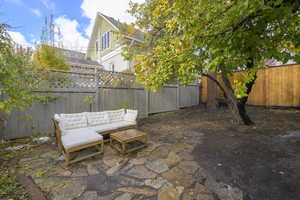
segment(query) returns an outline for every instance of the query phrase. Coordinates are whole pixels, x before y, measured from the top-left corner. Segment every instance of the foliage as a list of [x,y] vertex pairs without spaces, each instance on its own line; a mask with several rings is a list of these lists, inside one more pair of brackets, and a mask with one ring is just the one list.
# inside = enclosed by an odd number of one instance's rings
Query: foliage
[[241,98],[247,96],[247,89],[246,85],[249,81],[253,81],[255,79],[255,75],[257,70],[255,69],[246,69],[245,71],[237,73],[237,77],[233,75],[234,77],[233,83],[233,87],[235,94],[237,98]]
[[34,62],[36,66],[41,67],[47,69],[67,70],[71,69],[70,68],[70,66],[68,65],[63,57],[57,53],[53,47],[45,44],[43,44],[38,47],[34,55]]
[[36,97],[31,91],[35,88],[33,79],[30,73],[34,71],[33,66],[30,60],[31,55],[31,51],[28,49],[24,49],[20,47],[16,47],[7,33],[8,26],[0,23],[0,98],[0,113],[5,114],[9,114],[12,109],[21,109],[27,106],[30,106],[33,101]]
[[[146,40],[143,44],[136,43],[128,45],[123,49],[128,58],[135,56],[137,64],[135,70],[139,81],[154,90],[176,77],[180,79],[181,83],[186,84],[193,82],[196,75],[211,72],[221,72],[226,77],[230,77],[233,72],[251,68],[255,71],[264,66],[265,60],[274,59],[284,62],[291,60],[300,61],[299,56],[289,52],[284,46],[287,41],[296,46],[300,46],[300,18],[297,5],[284,0],[272,0],[268,1],[254,0],[223,0],[200,0],[149,0],[142,4],[131,4],[131,12],[137,19],[135,26],[144,31]],[[249,80],[238,82],[239,96],[244,96],[245,86],[253,77],[245,76]]]
[[95,101],[95,96],[89,95],[87,97],[86,95],[83,99],[83,102],[87,104],[91,104],[90,105],[94,103]]

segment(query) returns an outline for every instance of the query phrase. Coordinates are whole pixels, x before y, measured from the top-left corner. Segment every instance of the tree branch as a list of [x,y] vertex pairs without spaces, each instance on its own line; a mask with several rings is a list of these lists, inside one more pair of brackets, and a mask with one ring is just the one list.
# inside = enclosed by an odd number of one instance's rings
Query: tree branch
[[227,94],[226,96],[225,90],[221,84],[220,85],[219,81],[210,75],[208,74],[202,74],[202,75],[207,77],[216,83],[220,89],[221,89],[225,98],[227,99]]

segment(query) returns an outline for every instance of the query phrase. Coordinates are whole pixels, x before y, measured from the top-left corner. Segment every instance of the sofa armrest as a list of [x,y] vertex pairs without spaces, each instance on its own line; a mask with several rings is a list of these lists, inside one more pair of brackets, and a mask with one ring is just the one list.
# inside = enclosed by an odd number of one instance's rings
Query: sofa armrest
[[55,133],[56,143],[58,145],[60,152],[63,148],[61,138],[62,135],[61,132],[59,125],[59,121],[55,120],[57,119],[52,119],[54,126]]

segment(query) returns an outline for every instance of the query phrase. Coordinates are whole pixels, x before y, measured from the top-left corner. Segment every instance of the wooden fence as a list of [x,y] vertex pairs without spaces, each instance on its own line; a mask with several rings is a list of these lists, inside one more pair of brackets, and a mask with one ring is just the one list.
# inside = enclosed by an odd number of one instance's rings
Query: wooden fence
[[[275,106],[300,107],[300,65],[288,65],[282,66],[274,67],[263,69],[258,71],[256,81],[249,96],[248,103],[250,105]],[[202,85],[201,90],[201,101],[206,103],[208,94],[207,90],[208,86],[207,78],[203,77],[201,81]],[[223,98],[223,94],[219,88],[217,90],[217,98]],[[235,74],[231,80],[233,80],[239,76],[240,72]],[[221,80],[220,75],[218,75],[216,79]]]
[[[0,131],[0,139],[12,139],[35,135],[41,133],[46,133],[53,132],[53,128],[51,119],[55,113],[70,113],[98,111],[126,108],[137,109],[139,112],[139,118],[147,117],[149,114],[176,110],[182,107],[187,107],[199,104],[199,84],[195,84],[187,86],[173,85],[167,85],[155,92],[146,91],[144,87],[135,83],[135,77],[129,74],[116,73],[103,71],[95,73],[64,72],[60,71],[51,71],[51,77],[48,72],[45,78],[38,78],[37,82],[42,89],[35,91],[38,94],[52,97],[48,103],[36,103],[24,111],[13,111],[8,118],[6,127]],[[86,101],[91,98],[93,102]]]

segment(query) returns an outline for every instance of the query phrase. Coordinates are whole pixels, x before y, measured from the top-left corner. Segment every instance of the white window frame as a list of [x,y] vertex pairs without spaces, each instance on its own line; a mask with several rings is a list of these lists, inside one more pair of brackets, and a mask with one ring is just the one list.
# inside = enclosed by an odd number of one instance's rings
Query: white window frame
[[104,50],[110,48],[110,42],[111,34],[110,32],[106,32],[102,35],[101,40],[101,49]]

